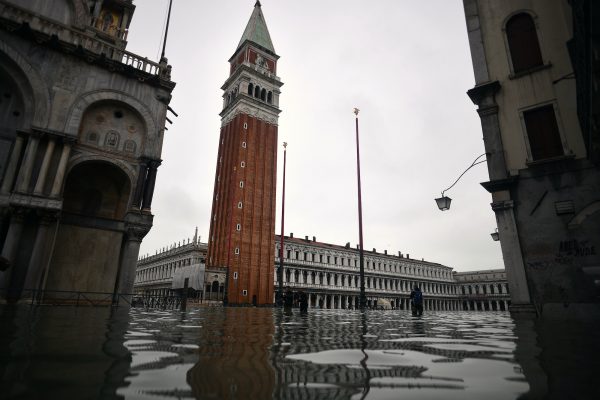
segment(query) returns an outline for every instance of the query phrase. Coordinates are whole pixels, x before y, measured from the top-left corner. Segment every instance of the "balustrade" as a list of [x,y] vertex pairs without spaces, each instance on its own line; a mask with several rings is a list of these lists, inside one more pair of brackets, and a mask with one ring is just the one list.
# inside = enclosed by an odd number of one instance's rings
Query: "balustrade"
[[26,23],[33,30],[49,36],[55,36],[61,41],[72,44],[99,55],[103,55],[108,58],[129,66],[137,70],[145,72],[151,75],[157,75],[166,79],[170,79],[169,67],[164,63],[159,63],[151,61],[146,58],[127,51],[123,48],[110,43],[100,38],[90,30],[78,30],[57,21],[47,19],[28,10],[11,3],[0,2],[0,18],[21,23]]

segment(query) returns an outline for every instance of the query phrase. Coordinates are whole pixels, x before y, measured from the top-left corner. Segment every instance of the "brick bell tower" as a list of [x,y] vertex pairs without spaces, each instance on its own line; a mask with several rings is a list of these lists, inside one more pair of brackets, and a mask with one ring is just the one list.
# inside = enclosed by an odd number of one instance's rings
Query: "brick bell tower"
[[230,75],[222,87],[224,91],[221,129],[214,187],[207,260],[209,267],[224,267],[228,268],[226,291],[228,304],[272,305],[274,301],[274,261],[278,125],[280,87],[283,85],[276,73],[278,56],[275,52],[262,11],[260,1],[256,1],[252,14],[233,56],[229,59]]

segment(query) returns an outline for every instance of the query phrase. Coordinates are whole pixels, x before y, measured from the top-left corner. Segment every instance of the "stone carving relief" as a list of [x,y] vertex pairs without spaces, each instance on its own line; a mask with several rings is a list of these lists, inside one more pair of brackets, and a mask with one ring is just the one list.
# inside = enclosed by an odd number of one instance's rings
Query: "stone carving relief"
[[118,132],[112,131],[109,132],[105,134],[105,146],[109,148],[117,149],[118,148],[119,140],[119,136]]
[[125,156],[130,157],[136,157],[142,154],[146,138],[146,133],[145,124],[135,110],[116,102],[103,102],[91,105],[84,113],[79,130],[82,144],[98,148],[113,153],[121,153]]
[[135,153],[136,148],[136,144],[135,141],[131,140],[127,140],[126,142],[125,140],[124,148],[125,152],[130,153]]
[[258,66],[267,70],[268,72],[269,68],[267,61],[259,54],[256,55],[255,64]]
[[90,131],[87,136],[87,142],[90,143],[97,144],[98,140],[98,133],[94,131]]

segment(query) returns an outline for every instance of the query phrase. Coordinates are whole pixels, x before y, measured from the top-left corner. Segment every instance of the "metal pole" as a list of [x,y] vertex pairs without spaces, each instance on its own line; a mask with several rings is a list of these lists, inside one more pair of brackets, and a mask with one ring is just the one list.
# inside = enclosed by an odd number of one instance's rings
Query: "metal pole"
[[165,58],[165,51],[166,47],[167,39],[168,32],[170,19],[172,4],[172,0],[170,0],[169,5],[168,14],[167,19],[165,32],[163,45],[161,57],[161,60]]
[[283,177],[282,200],[282,206],[281,229],[281,238],[280,249],[280,262],[278,272],[278,290],[276,302],[278,307],[283,306],[283,279],[284,257],[284,231],[285,209],[285,189],[286,167],[286,154],[287,142],[283,142],[284,152]]
[[359,109],[354,107],[356,134],[357,163],[358,194],[358,203],[359,225],[359,251],[360,267],[359,271],[360,275],[360,290],[359,305],[361,310],[364,310],[366,306],[365,283],[364,270],[364,262],[363,241],[362,218],[361,184],[360,167],[359,138],[358,117]]

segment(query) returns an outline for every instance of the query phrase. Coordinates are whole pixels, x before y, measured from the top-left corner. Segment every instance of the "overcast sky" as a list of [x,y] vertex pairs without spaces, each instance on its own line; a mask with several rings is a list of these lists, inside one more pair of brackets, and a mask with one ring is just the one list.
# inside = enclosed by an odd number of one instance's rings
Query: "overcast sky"
[[[450,211],[440,212],[434,201],[484,149],[479,118],[466,92],[474,83],[463,9],[461,0],[372,0],[262,0],[262,8],[279,59],[278,74],[284,83],[280,100],[279,143],[288,142],[286,186],[286,235],[317,237],[317,240],[335,244],[358,243],[356,161],[353,107],[359,107],[364,235],[365,248],[404,254],[449,266],[458,271],[503,267],[500,245],[489,237],[496,227],[490,196],[478,183],[488,180],[485,163],[471,169],[448,194],[453,200]],[[154,226],[142,243],[140,255],[155,254],[156,250],[192,236],[197,225],[203,242],[207,241],[219,134],[223,84],[229,73],[228,59],[233,55],[253,9],[255,0],[174,0],[166,54],[173,68],[172,79],[177,83],[170,106],[179,114],[166,134],[153,202]],[[130,28],[128,50],[155,60],[159,59],[161,40],[168,0],[139,0]],[[278,154],[277,235],[280,231],[283,146]]]

